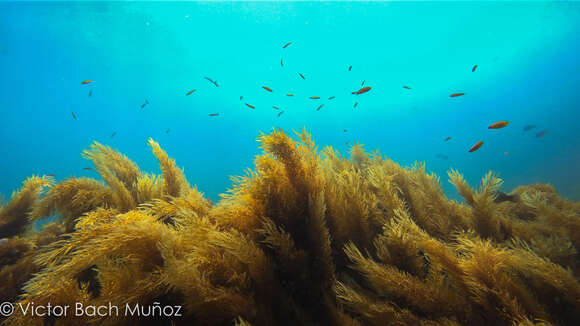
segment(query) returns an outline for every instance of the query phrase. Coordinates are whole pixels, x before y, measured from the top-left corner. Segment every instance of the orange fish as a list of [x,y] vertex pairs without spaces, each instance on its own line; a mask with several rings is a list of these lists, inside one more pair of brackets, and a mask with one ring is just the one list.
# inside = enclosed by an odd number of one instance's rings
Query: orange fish
[[477,70],[478,65],[474,65],[472,69],[472,72],[475,72],[476,68]]
[[246,106],[252,109],[255,109],[255,106],[253,106],[247,103],[245,103]]
[[483,141],[480,141],[478,142],[474,145],[473,146],[469,151],[470,153],[475,151],[479,149],[483,144]]
[[51,177],[55,177],[55,174],[48,174],[47,176]]
[[219,116],[219,113],[212,113],[208,114],[208,115],[212,117]]
[[305,80],[305,77],[300,73],[298,73],[303,80]]
[[71,112],[72,116],[74,120],[78,120],[77,119],[75,115],[74,112]]
[[445,141],[449,141],[452,137],[447,137],[443,140]]
[[81,84],[84,84],[82,85],[92,83],[94,81],[88,80],[84,81],[82,81]]
[[359,91],[352,92],[352,94],[356,94],[357,95],[365,93],[371,90],[371,87],[365,86],[367,87],[364,87],[358,90]]
[[310,99],[320,99],[320,97],[318,96],[311,96]]
[[272,92],[272,89],[268,87],[264,86],[262,86],[262,88],[270,92]]
[[295,96],[292,94],[287,94],[286,96],[291,97]]
[[186,96],[190,95],[196,91],[197,90],[193,89],[191,90],[185,94],[188,95]]
[[508,121],[501,121],[494,123],[489,126],[488,129],[498,129],[506,127],[509,123]]
[[84,167],[83,170],[92,170],[92,168],[90,167]]
[[408,89],[412,89],[408,86],[403,86],[403,88]]
[[453,93],[448,96],[450,97],[456,97],[465,95],[465,93]]
[[285,44],[282,48],[285,48],[292,44],[292,42],[289,42]]

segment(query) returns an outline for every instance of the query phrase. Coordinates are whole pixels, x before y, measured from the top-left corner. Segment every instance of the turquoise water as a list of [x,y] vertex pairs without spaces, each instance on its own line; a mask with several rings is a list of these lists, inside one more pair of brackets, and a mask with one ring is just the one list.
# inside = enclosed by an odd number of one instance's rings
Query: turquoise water
[[[112,146],[135,160],[144,171],[158,172],[157,164],[145,141],[152,136],[185,171],[189,181],[214,200],[230,186],[229,175],[241,175],[259,152],[255,137],[278,126],[286,130],[307,128],[320,146],[332,145],[344,152],[352,141],[363,143],[368,150],[376,150],[405,165],[424,160],[428,169],[440,175],[445,191],[455,199],[456,193],[447,182],[446,171],[451,167],[462,171],[473,185],[489,170],[497,171],[505,181],[504,192],[518,185],[539,182],[552,182],[563,196],[580,200],[580,139],[579,135],[580,71],[580,3],[572,2],[282,2],[191,3],[179,2],[0,2],[0,149],[0,192],[7,196],[32,174],[55,174],[58,181],[73,176],[99,177],[79,154],[95,140]],[[488,130],[488,125],[505,119],[511,123],[504,129]],[[372,91],[356,96],[350,93],[359,89],[363,80]],[[485,144],[472,154],[467,151],[479,140]],[[204,79],[204,75],[218,81],[219,88]],[[465,96],[449,98],[455,92],[465,92]],[[273,105],[285,111],[279,118]],[[537,132],[548,130],[546,135],[537,139]],[[535,129],[523,131],[525,125],[536,125]],[[83,80],[95,81],[81,86]],[[255,105],[254,111],[243,104]]]

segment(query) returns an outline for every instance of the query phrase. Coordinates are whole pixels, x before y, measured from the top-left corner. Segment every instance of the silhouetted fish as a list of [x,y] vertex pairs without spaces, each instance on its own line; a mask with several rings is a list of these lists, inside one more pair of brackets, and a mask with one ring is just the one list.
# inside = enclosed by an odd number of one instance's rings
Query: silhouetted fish
[[77,120],[76,116],[73,111],[72,113],[71,111],[72,116],[74,120]]
[[219,113],[212,113],[208,114],[210,117],[220,116],[219,115]]
[[116,132],[113,132],[110,137],[111,138],[113,138],[116,134]]
[[331,100],[335,98],[335,96],[331,96],[327,99],[330,100]]
[[243,98],[243,96],[240,96],[239,100],[240,98],[240,102]]
[[523,131],[528,131],[533,129],[536,128],[536,125],[527,125],[523,127]]
[[285,111],[280,111],[277,115],[277,117],[280,117],[284,112]]
[[352,67],[352,66],[353,65],[349,66],[348,71],[351,71]]
[[536,138],[540,138],[544,136],[548,133],[549,130],[545,129],[547,130],[543,130],[539,132],[536,134]]
[[300,77],[304,80],[305,80],[305,77],[302,75],[304,74],[298,73]]
[[92,90],[89,90],[88,97],[91,97],[92,95]]
[[474,65],[472,69],[472,72],[475,72],[478,66],[479,65]]
[[208,77],[205,77],[203,78],[209,81],[215,85],[217,87],[219,87],[218,83],[216,82],[218,81],[215,81]]
[[510,195],[500,191],[497,191],[492,194],[495,195],[494,203],[499,203],[507,201],[512,202],[518,202],[519,198],[520,197],[516,194],[514,195]]
[[353,108],[356,108],[358,104],[358,102],[355,102],[353,106]]
[[322,104],[315,110],[319,111],[324,105],[325,104]]

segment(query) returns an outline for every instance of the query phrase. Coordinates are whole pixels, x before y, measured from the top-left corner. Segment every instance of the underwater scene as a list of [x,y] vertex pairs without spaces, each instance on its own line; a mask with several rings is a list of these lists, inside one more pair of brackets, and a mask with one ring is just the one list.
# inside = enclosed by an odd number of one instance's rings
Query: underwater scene
[[0,325],[579,325],[580,312],[580,1],[416,1],[270,1],[239,2],[77,1],[0,1],[0,194]]

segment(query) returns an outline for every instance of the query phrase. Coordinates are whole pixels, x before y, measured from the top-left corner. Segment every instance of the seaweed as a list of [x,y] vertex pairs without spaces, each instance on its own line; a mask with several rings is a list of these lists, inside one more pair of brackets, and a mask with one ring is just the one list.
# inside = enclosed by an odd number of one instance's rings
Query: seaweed
[[[182,305],[183,317],[87,316],[46,317],[14,314],[5,320],[7,325],[53,324],[68,325],[92,323],[112,325],[454,325],[573,325],[580,316],[580,291],[578,246],[580,242],[580,204],[560,197],[552,186],[541,184],[521,186],[508,193],[501,192],[502,180],[491,172],[484,176],[478,189],[473,189],[456,169],[447,174],[464,201],[449,200],[442,191],[439,177],[428,172],[423,162],[406,168],[377,152],[368,154],[361,143],[352,146],[348,158],[329,146],[319,151],[309,133],[302,129],[293,138],[279,128],[257,138],[263,153],[255,157],[255,168],[232,179],[234,185],[214,204],[186,180],[185,174],[155,140],[147,141],[160,165],[161,175],[142,172],[135,162],[110,147],[95,142],[82,156],[92,161],[104,182],[83,178],[71,178],[55,184],[50,177],[31,177],[0,211],[0,300],[21,303],[75,305]],[[53,215],[56,220],[39,231],[32,223]]]

